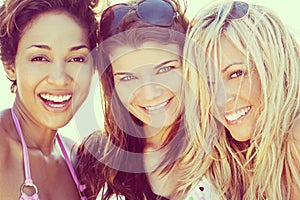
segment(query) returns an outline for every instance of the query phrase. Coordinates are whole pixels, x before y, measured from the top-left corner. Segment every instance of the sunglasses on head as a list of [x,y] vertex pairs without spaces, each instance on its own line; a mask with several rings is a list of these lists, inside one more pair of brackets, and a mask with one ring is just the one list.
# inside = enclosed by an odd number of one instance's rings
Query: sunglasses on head
[[141,20],[145,22],[156,26],[167,27],[172,25],[174,21],[178,14],[174,9],[171,3],[167,0],[141,0],[136,4],[132,6],[124,3],[118,4],[111,6],[104,11],[101,18],[100,23],[100,35],[102,38],[104,40],[113,35],[119,33],[118,28],[121,22],[126,15],[133,10]]
[[234,1],[228,14],[226,17],[226,20],[239,20],[243,18],[248,14],[249,10],[249,4],[248,4],[245,2],[238,1]]
[[[224,15],[224,13],[226,13],[225,22],[240,20],[247,16],[249,12],[249,4],[245,3],[247,2],[238,1],[234,1],[231,3],[227,3],[220,8],[222,9],[215,9],[212,11],[210,10],[204,18],[205,21],[207,21],[206,27],[207,26],[217,19],[220,20]],[[191,22],[192,26],[195,24],[196,24],[199,19],[193,19],[195,20]],[[230,5],[230,9],[228,13],[228,11]],[[227,24],[229,23],[224,23]]]
[[[206,23],[204,27],[204,28],[207,27],[217,19],[218,20],[220,20],[226,14],[224,26],[228,25],[228,22],[233,21],[240,20],[247,16],[249,12],[249,4],[245,3],[247,2],[237,1],[232,1],[234,2],[224,4],[220,9],[215,8],[217,9],[210,10],[208,11],[203,19]],[[196,18],[191,22],[191,26],[193,27],[200,19],[201,18]],[[229,9],[230,6],[230,11]]]

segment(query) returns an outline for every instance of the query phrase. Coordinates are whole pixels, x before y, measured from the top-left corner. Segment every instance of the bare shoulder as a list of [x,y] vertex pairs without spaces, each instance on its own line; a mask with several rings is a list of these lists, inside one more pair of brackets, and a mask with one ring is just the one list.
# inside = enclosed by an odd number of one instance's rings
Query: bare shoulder
[[4,139],[5,135],[3,132],[3,130],[4,129],[0,128],[0,138],[1,136],[0,143],[0,171],[3,172],[1,171],[5,168],[6,162],[8,159],[9,161],[10,149],[10,145],[6,142],[7,140],[5,137]]
[[0,112],[0,139],[0,154],[3,154],[3,152],[9,145],[9,141],[10,141],[17,138],[13,138],[12,134],[12,130],[16,129],[15,128],[13,123],[12,120],[10,112],[10,110],[8,109]]
[[13,138],[12,131],[13,129],[14,131],[14,125],[13,125],[9,109],[8,109],[0,112],[0,157],[0,167],[2,171],[4,166],[5,168],[6,163],[7,160],[11,160],[9,158],[12,154],[13,151],[14,153],[14,147],[16,147],[16,138]]

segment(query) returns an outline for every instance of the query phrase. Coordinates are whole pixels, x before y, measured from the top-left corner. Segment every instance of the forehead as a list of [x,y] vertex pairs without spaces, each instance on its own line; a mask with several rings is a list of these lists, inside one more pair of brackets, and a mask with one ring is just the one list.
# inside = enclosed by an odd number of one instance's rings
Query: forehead
[[218,67],[222,67],[230,65],[233,62],[246,62],[246,57],[234,43],[224,36],[223,35],[220,39],[220,43],[219,56],[220,60],[219,62],[220,66]]
[[66,44],[70,42],[75,42],[71,40],[78,40],[82,42],[87,42],[87,34],[86,30],[81,27],[75,20],[75,19],[68,14],[64,12],[47,12],[42,14],[41,14],[34,18],[24,29],[21,38],[20,42],[31,43],[46,43],[56,41],[60,41],[62,45]]
[[132,70],[139,67],[146,66],[152,66],[154,67],[159,64],[168,60],[180,60],[180,55],[179,46],[175,44],[161,45],[157,43],[152,42],[148,42],[143,44],[137,48],[129,46],[120,46],[111,51],[109,57],[112,64],[114,70],[118,69],[119,70]]

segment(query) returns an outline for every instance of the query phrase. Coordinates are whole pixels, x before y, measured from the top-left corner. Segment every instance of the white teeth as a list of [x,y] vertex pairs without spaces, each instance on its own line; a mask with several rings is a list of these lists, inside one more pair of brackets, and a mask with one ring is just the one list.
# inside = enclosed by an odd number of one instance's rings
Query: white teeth
[[70,100],[70,97],[71,99],[72,95],[62,95],[56,96],[48,94],[42,94],[40,95],[43,99],[57,103],[62,103],[62,102]]
[[145,107],[146,110],[151,111],[157,110],[167,105],[168,101],[165,101],[164,103],[154,106]]
[[250,111],[251,107],[249,106],[246,108],[244,108],[234,113],[230,114],[226,114],[225,117],[228,121],[233,121],[238,119],[246,114]]
[[65,105],[63,104],[50,104],[51,107],[57,108],[61,108]]

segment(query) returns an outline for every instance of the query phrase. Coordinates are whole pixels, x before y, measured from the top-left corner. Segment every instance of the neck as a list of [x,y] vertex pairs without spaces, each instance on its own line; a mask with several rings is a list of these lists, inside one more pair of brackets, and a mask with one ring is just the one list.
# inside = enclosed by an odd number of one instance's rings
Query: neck
[[170,132],[171,127],[157,128],[147,126],[143,128],[146,136],[146,142],[144,150],[144,152],[151,152],[160,150],[163,146]]
[[[44,126],[42,126],[36,122],[29,112],[26,111],[26,109],[21,109],[23,108],[19,106],[15,104],[14,104],[13,108],[12,108],[19,122],[21,129],[26,145],[28,149],[37,150],[41,151],[43,154],[48,155],[53,151],[54,144],[55,142],[55,138],[57,130],[54,130]],[[15,135],[19,138],[16,127],[13,131],[17,134]],[[15,127],[14,123],[12,127]]]

